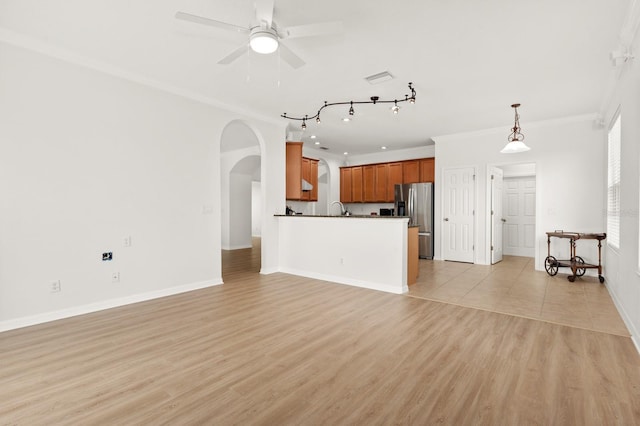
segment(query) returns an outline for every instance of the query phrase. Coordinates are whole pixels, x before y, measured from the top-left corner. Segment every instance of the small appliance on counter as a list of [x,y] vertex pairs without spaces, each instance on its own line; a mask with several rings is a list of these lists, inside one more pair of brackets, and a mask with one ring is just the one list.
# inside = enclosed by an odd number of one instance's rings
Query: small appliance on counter
[[393,216],[394,210],[395,209],[384,208],[380,208],[379,211],[379,215],[382,216]]

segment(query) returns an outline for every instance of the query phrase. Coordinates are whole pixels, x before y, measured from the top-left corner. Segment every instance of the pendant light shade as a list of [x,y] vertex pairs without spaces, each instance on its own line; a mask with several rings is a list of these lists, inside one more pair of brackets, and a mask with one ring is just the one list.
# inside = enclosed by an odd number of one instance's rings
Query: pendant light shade
[[511,133],[508,137],[508,143],[500,152],[505,154],[525,152],[531,150],[523,141],[525,136],[521,133],[521,129],[519,123],[519,115],[517,109],[521,105],[518,103],[511,105],[515,112],[515,117],[514,126]]

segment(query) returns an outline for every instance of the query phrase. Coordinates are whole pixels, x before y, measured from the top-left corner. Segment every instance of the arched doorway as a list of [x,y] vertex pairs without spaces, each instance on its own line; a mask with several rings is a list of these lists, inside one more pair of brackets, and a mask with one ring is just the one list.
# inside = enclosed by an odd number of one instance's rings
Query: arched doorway
[[263,193],[261,174],[261,148],[259,138],[251,127],[242,121],[236,120],[229,123],[222,132],[220,147],[221,155],[221,228],[222,270],[223,280],[227,281],[232,275],[240,273],[259,273],[261,264],[261,225],[262,215],[256,212],[256,207],[260,209]]

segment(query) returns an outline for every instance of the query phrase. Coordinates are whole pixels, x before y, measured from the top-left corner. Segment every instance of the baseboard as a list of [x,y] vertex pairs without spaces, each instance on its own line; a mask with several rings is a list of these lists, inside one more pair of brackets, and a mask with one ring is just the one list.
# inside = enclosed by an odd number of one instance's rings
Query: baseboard
[[234,250],[251,248],[253,247],[252,244],[247,244],[249,245],[240,245],[228,246],[222,247],[222,250]]
[[634,325],[629,316],[625,310],[623,306],[619,301],[614,291],[607,285],[607,281],[603,284],[606,286],[607,290],[613,301],[615,306],[619,313],[623,321],[627,327],[631,335],[631,339],[638,353],[640,354],[640,340],[638,340],[638,330],[635,329]]
[[272,267],[270,268],[263,268],[260,270],[260,274],[267,275],[279,272],[281,270],[276,267]]
[[405,284],[400,288],[393,286],[361,280],[356,280],[343,277],[328,275],[307,271],[303,271],[285,267],[279,269],[279,272],[320,280],[327,281],[334,283],[348,285],[396,294],[408,293],[408,286]]
[[216,286],[222,284],[222,278],[213,280],[203,281],[164,289],[155,291],[137,294],[120,298],[107,300],[95,303],[73,307],[61,310],[43,313],[0,322],[0,332],[31,326],[53,321],[127,305],[192,291],[204,288]]

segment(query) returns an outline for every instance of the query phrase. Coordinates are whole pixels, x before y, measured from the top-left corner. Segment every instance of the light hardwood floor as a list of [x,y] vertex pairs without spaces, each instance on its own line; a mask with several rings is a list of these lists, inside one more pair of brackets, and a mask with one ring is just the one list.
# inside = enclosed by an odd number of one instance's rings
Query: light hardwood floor
[[47,425],[72,424],[162,425],[205,424],[323,425],[430,424],[471,425],[572,424],[640,424],[640,358],[629,337],[402,295],[396,295],[281,274],[263,276],[244,270],[257,268],[255,254],[244,269],[240,257],[251,259],[251,250],[224,253],[224,285],[0,334],[0,424]]

